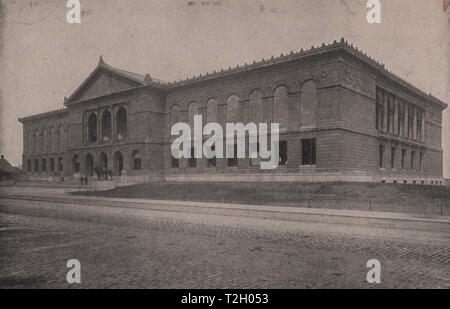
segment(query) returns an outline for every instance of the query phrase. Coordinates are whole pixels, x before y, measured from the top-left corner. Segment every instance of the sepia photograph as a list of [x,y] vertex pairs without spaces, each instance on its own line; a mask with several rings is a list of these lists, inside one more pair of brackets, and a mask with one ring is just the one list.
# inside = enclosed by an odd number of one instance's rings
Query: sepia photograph
[[297,293],[315,289],[450,289],[450,0],[1,0],[0,13],[0,289],[123,289],[172,290],[171,305],[221,306],[278,304],[274,293]]

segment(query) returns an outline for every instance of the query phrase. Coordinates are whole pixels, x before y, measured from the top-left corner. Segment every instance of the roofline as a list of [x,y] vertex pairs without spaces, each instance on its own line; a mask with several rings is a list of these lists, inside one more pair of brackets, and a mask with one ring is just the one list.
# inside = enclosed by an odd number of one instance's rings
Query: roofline
[[[100,56],[98,64],[95,68],[72,93],[68,98],[64,98],[64,105],[68,106],[73,103],[79,102],[80,101],[70,102],[74,97],[88,82],[99,70],[104,69],[118,75],[122,77],[133,81],[139,84],[136,88],[142,86],[151,85],[156,88],[162,88],[161,86],[165,84],[165,82],[156,79],[152,79],[152,77],[148,74],[142,76],[143,80],[134,77],[130,74],[141,75],[135,73],[129,72],[126,74],[127,71],[116,68],[105,63],[102,56]],[[129,89],[134,89],[133,87]]]
[[[119,71],[113,67],[105,63],[102,56],[100,56],[98,65],[76,90],[73,92],[69,98],[65,98],[64,103],[66,107],[70,105],[84,102],[146,87],[161,90],[170,90],[185,86],[195,85],[201,82],[213,80],[255,70],[274,66],[280,64],[301,60],[326,53],[343,50],[348,54],[362,61],[370,66],[387,78],[399,84],[429,102],[439,105],[443,110],[449,106],[444,102],[430,94],[427,94],[414,85],[390,71],[386,69],[384,64],[367,55],[368,54],[348,43],[343,37],[338,41],[328,44],[323,43],[319,48],[314,46],[306,50],[302,49],[298,52],[291,51],[288,55],[281,54],[278,58],[273,56],[269,59],[263,59],[260,61],[254,61],[250,64],[246,63],[242,66],[229,67],[227,70],[222,69],[219,71],[208,72],[204,75],[195,76],[177,81],[171,82],[153,81],[148,73],[145,77],[143,82]],[[141,85],[139,86],[102,96],[85,100],[70,102],[74,96],[101,67],[125,78],[135,81]],[[55,114],[67,112],[67,107],[60,110],[19,118],[19,122],[36,119]]]
[[60,114],[64,114],[68,112],[68,110],[67,108],[63,108],[61,109],[55,110],[47,112],[37,114],[18,118],[19,122],[23,123],[26,121],[27,121],[44,118],[50,116],[58,115]]
[[246,63],[242,66],[229,67],[227,70],[221,69],[219,72],[215,71],[211,73],[208,72],[204,75],[195,76],[181,80],[167,83],[169,89],[197,84],[200,82],[214,80],[220,78],[264,68],[288,62],[300,60],[318,55],[335,51],[343,50],[367,64],[383,75],[418,95],[429,102],[437,104],[446,109],[448,105],[444,102],[430,94],[427,94],[414,85],[390,71],[386,69],[384,64],[367,55],[368,54],[348,43],[343,37],[339,42],[335,41],[330,44],[323,44],[319,47],[312,46],[309,50],[300,49],[302,50],[296,53],[292,52],[286,55],[282,54],[278,57],[272,57],[267,60],[263,58],[261,61],[254,61],[250,64]]

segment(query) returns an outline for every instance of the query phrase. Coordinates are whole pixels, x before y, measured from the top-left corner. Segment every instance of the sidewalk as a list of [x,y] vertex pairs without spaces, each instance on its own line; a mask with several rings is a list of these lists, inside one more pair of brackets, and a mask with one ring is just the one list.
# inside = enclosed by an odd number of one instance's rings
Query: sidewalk
[[44,194],[35,195],[21,194],[8,194],[3,196],[9,199],[18,199],[40,201],[90,204],[114,207],[142,207],[146,205],[150,206],[162,206],[200,208],[232,210],[251,211],[281,213],[288,214],[298,214],[361,218],[397,220],[445,223],[450,224],[450,216],[427,215],[410,213],[380,212],[376,212],[353,210],[344,210],[294,207],[236,204],[205,202],[177,201],[175,200],[157,200],[101,197],[87,196],[79,196],[64,194],[62,192],[51,194]]

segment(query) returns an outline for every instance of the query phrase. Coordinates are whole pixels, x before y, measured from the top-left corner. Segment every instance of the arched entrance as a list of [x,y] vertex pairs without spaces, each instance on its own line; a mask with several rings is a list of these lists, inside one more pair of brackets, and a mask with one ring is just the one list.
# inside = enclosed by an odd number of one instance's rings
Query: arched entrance
[[107,153],[102,152],[99,156],[99,161],[101,169],[102,167],[105,170],[109,169],[108,168],[108,158],[106,154]]
[[80,168],[79,157],[78,155],[74,155],[72,161],[72,166],[74,175],[75,174],[80,172]]
[[121,152],[117,151],[114,155],[113,170],[114,175],[116,175],[121,176],[121,175],[123,168],[123,156]]
[[94,158],[91,154],[87,154],[86,157],[86,176],[91,177],[94,175]]
[[139,151],[138,150],[134,150],[132,153],[132,169],[135,170],[141,170],[142,168],[142,157]]

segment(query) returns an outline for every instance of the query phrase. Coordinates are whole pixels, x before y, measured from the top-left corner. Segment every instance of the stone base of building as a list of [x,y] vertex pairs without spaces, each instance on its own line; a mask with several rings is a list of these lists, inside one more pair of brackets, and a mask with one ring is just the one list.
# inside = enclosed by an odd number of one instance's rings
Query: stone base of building
[[340,173],[302,174],[190,174],[168,175],[165,176],[165,180],[175,182],[291,182],[314,183],[341,182],[354,182],[377,183],[392,183],[407,184],[430,185],[445,185],[444,178],[427,176],[419,176],[415,177],[411,176],[406,177],[402,176],[397,177],[393,176],[388,177],[368,175],[348,175]]
[[[116,186],[126,186],[145,183],[166,181],[171,182],[290,182],[313,183],[344,182],[378,183],[432,185],[450,185],[450,181],[438,176],[422,175],[372,175],[361,172],[348,173],[338,172],[331,172],[291,173],[189,173],[165,174],[143,170],[141,171],[123,171],[122,176],[114,176],[112,181]],[[22,180],[41,182],[62,182],[61,176],[45,176],[27,175]],[[63,178],[65,183],[75,183],[79,182],[80,175]],[[98,182],[95,176],[91,178],[90,182]]]

